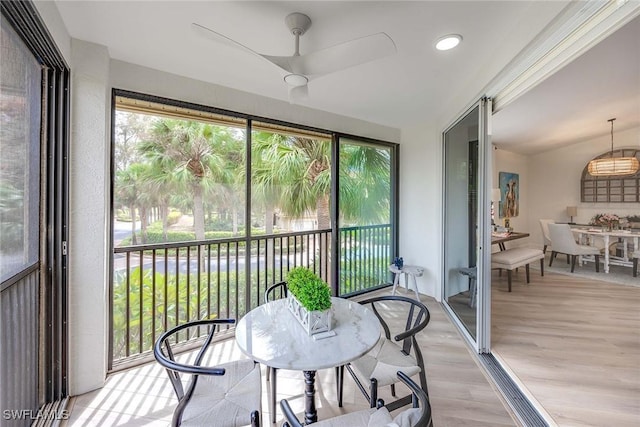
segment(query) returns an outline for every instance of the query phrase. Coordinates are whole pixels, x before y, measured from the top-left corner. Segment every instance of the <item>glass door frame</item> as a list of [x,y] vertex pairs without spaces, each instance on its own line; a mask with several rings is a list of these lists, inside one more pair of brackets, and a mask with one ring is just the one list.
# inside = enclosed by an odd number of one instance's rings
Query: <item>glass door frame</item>
[[441,133],[442,155],[442,201],[441,236],[443,243],[446,236],[445,224],[447,215],[446,208],[446,158],[445,135],[477,107],[478,109],[478,197],[479,206],[477,221],[478,226],[477,253],[477,266],[476,339],[470,334],[451,306],[447,303],[446,288],[443,283],[447,276],[446,267],[446,255],[443,248],[441,273],[443,280],[441,288],[441,300],[444,308],[470,345],[479,353],[490,353],[491,307],[491,215],[490,198],[492,185],[491,180],[492,163],[491,128],[492,99],[486,97],[482,97],[463,112]]

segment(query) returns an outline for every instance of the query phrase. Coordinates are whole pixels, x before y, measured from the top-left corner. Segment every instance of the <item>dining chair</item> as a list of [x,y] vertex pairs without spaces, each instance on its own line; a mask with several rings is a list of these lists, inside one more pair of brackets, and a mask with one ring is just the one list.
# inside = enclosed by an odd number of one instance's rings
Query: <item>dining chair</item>
[[[271,392],[270,404],[271,422],[276,423],[276,394],[277,372],[277,368],[267,366],[266,379],[270,384]],[[264,297],[265,303],[279,299],[286,298],[288,294],[287,282],[283,281],[270,286],[265,290]]]
[[[397,380],[408,386],[411,391],[412,407],[400,413],[393,419],[389,413],[394,409],[389,409],[382,400],[378,400],[376,408],[373,408],[350,413],[326,420],[322,420],[313,424],[314,427],[342,427],[346,426],[353,427],[385,427],[389,426],[406,427],[432,427],[432,419],[431,408],[428,396],[421,388],[402,371],[397,371]],[[287,420],[283,423],[283,427],[302,427],[303,425],[294,414],[287,400],[283,399],[280,403],[281,408]]]
[[552,254],[551,252],[549,267],[559,252],[571,257],[571,272],[574,272],[577,257],[584,255],[593,255],[595,258],[595,264],[596,272],[599,272],[599,261],[600,249],[595,247],[576,243],[574,236],[569,225],[567,224],[548,224],[552,246]]
[[548,219],[541,219],[539,220],[542,232],[543,242],[543,253],[547,254],[546,253],[547,246],[551,246],[551,240],[549,232],[549,228],[548,225],[550,224],[554,224],[556,220]]
[[[177,326],[162,334],[154,344],[154,355],[158,363],[165,368],[178,400],[171,422],[171,426],[209,425],[219,427],[233,427],[250,425],[254,427],[260,426],[261,391],[260,365],[247,359],[228,362],[213,366],[203,366],[203,362],[218,326],[236,323],[234,319],[215,319],[194,321]],[[187,344],[196,344],[201,347],[192,362],[177,361],[175,356],[178,351],[192,349],[194,346]],[[182,375],[190,375],[189,380],[184,389]],[[206,335],[199,332],[208,331]]]
[[[428,395],[427,382],[422,352],[416,341],[416,335],[426,327],[430,319],[430,313],[424,304],[411,298],[400,296],[387,296],[369,298],[360,302],[364,306],[368,305],[380,321],[384,334],[374,348],[362,357],[345,365],[348,371],[365,397],[369,401],[371,409],[375,407],[378,399],[378,388],[389,384],[392,396],[396,397],[395,384],[399,381],[396,374],[399,370],[409,376],[419,375],[421,389]],[[342,406],[344,371],[345,366],[337,367],[338,403]],[[408,395],[386,405],[389,410],[394,410],[410,403],[413,396]],[[403,319],[401,325],[397,320]],[[368,384],[368,389],[363,384]]]

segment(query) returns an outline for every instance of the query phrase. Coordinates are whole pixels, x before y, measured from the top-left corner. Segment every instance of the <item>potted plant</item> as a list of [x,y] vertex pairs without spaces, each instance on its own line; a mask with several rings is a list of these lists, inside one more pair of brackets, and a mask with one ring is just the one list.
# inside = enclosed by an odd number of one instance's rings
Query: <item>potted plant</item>
[[295,267],[287,274],[288,300],[288,308],[294,315],[307,332],[310,335],[331,330],[331,290],[327,283],[325,282],[311,270],[305,267]]

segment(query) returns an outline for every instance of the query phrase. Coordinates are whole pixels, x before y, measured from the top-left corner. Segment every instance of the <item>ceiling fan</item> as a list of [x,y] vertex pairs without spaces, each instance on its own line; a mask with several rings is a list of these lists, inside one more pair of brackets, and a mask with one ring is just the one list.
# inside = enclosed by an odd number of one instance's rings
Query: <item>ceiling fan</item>
[[386,34],[382,32],[347,41],[331,47],[307,54],[301,55],[299,50],[300,44],[300,38],[311,27],[311,20],[307,15],[295,12],[286,16],[285,22],[295,39],[295,49],[292,56],[273,56],[261,54],[222,34],[196,23],[192,23],[193,30],[198,34],[207,38],[230,45],[262,58],[277,67],[289,88],[289,102],[293,102],[308,95],[307,84],[311,81],[328,74],[382,58],[396,53],[396,46],[392,39]]

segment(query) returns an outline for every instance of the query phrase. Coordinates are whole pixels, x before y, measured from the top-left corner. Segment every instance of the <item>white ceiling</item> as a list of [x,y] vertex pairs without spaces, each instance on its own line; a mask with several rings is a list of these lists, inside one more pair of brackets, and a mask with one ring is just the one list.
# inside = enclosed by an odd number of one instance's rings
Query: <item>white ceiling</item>
[[534,88],[494,115],[493,120],[493,143],[500,148],[524,154],[531,154],[601,137],[606,141],[610,140],[611,125],[607,120],[615,117],[614,132],[640,127],[640,17],[637,17]]
[[[191,30],[191,23],[196,22],[225,35],[264,55],[292,55],[293,38],[284,23],[284,17],[291,12],[303,12],[313,20],[311,28],[301,39],[301,54],[308,53],[373,33],[385,32],[394,40],[398,51],[396,55],[324,76],[309,84],[309,97],[298,103],[308,107],[398,128],[438,119],[472,100],[566,5],[567,1],[411,1],[405,2],[323,1],[272,2],[268,1],[55,1],[71,37],[107,46],[112,58],[272,98],[288,100],[287,88],[273,65],[241,50],[201,38]],[[589,110],[603,107],[603,94],[614,94],[613,84],[635,72],[637,90],[639,26],[635,23],[635,52],[606,60],[594,59],[578,68],[579,78],[572,75],[551,78],[497,114],[494,123],[494,141],[522,151],[540,151],[577,135],[564,129],[575,130],[578,123],[597,124],[600,135],[609,131],[599,123],[617,114],[617,125],[623,122],[622,114],[608,108],[603,117],[591,118]],[[457,32],[465,38],[459,48],[446,52],[436,52],[432,44],[439,36]],[[590,76],[592,70],[601,70],[604,65],[616,73],[596,72],[593,81]],[[576,91],[580,96],[561,96],[562,90]],[[554,98],[545,95],[544,87],[549,85]],[[620,65],[630,59],[635,68]],[[586,92],[594,91],[595,100],[588,98]],[[563,117],[572,120],[566,124],[558,119]],[[588,126],[579,126],[585,133]],[[602,84],[610,76],[612,81]]]

